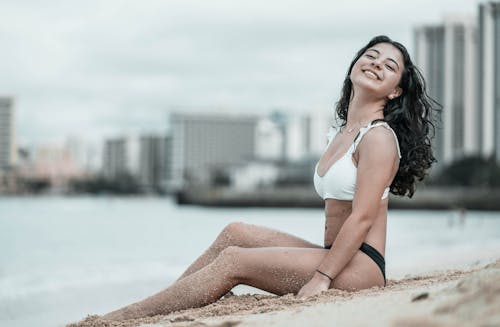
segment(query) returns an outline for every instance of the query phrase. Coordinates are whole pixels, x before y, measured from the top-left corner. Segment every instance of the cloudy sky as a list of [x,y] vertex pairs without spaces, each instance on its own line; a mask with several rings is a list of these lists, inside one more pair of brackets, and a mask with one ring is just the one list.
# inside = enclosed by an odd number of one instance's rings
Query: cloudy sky
[[0,94],[15,97],[17,134],[20,145],[30,145],[61,141],[71,135],[97,140],[103,137],[128,132],[165,131],[169,111],[209,111],[267,113],[274,109],[298,112],[329,111],[336,100],[346,69],[355,52],[374,35],[386,34],[406,45],[413,52],[412,28],[419,25],[437,23],[447,14],[476,14],[479,0],[376,0],[320,0],[239,1],[235,0],[149,0],[139,1],[117,0],[1,0],[0,5]]

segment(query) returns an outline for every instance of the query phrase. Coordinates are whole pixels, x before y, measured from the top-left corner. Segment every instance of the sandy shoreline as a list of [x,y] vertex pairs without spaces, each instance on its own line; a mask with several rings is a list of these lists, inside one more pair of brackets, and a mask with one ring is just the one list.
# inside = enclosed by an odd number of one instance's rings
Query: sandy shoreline
[[374,288],[351,293],[337,290],[331,290],[313,298],[303,301],[298,300],[291,294],[280,297],[269,295],[241,295],[228,298],[202,308],[185,310],[167,315],[120,322],[104,322],[97,316],[89,316],[80,322],[67,325],[67,327],[98,327],[105,326],[130,327],[135,326],[180,327],[216,326],[220,327],[239,326],[401,326],[405,327],[424,326],[500,326],[500,258],[498,260],[483,267],[465,270],[438,271],[427,275],[388,281],[386,288]]

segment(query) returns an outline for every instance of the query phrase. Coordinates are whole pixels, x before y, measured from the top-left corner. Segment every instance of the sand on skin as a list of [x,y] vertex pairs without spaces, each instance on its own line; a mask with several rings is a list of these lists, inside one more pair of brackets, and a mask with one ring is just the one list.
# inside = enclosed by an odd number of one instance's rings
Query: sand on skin
[[117,322],[104,322],[97,316],[90,316],[78,323],[66,327],[109,327],[156,326],[160,327],[237,326],[333,326],[400,326],[404,327],[423,326],[500,326],[500,259],[486,266],[470,270],[443,271],[423,276],[408,278],[396,281],[389,281],[385,289],[375,288],[354,292],[331,290],[304,301],[298,300],[291,294],[279,297],[270,295],[243,295],[231,297],[201,308],[184,310],[167,315]]

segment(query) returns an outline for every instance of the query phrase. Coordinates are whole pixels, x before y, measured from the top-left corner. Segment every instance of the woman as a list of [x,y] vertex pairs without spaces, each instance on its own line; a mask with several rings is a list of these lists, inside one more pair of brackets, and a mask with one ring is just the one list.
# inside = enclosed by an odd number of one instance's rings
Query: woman
[[216,301],[238,284],[250,285],[278,295],[293,293],[303,299],[331,288],[355,290],[385,285],[385,265],[383,255],[385,251],[388,193],[412,197],[416,180],[423,180],[426,171],[435,160],[432,154],[429,133],[433,126],[430,119],[433,115],[432,100],[426,95],[424,79],[412,62],[404,46],[384,36],[377,36],[359,51],[349,68],[336,110],[341,127],[334,137],[334,129],[330,129],[328,144],[315,169],[314,182],[316,190],[325,201],[325,214],[326,218],[324,248],[291,235],[267,228],[241,223],[229,224],[206,251],[184,273],[175,283],[168,288],[142,301],[105,315],[105,319],[117,320],[164,314],[183,309],[203,306]]

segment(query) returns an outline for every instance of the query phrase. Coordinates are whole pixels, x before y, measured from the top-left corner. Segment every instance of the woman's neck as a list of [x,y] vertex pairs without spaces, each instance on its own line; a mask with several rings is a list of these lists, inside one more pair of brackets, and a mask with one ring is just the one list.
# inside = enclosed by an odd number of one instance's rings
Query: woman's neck
[[358,125],[360,126],[365,126],[372,121],[376,119],[383,119],[384,117],[383,111],[386,101],[382,99],[380,100],[366,99],[362,99],[359,97],[354,97],[349,103],[346,126],[354,128]]

